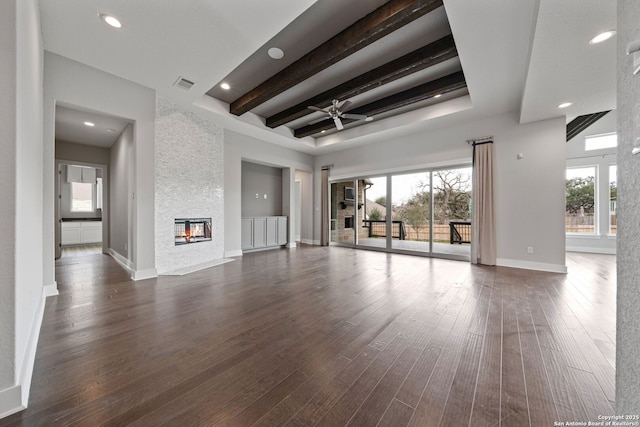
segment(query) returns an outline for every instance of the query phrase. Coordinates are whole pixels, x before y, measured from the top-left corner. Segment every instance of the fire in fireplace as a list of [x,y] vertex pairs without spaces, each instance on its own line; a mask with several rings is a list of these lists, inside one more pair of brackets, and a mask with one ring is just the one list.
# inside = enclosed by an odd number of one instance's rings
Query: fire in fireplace
[[206,241],[210,241],[212,233],[211,230],[211,218],[176,218],[174,224],[175,246]]

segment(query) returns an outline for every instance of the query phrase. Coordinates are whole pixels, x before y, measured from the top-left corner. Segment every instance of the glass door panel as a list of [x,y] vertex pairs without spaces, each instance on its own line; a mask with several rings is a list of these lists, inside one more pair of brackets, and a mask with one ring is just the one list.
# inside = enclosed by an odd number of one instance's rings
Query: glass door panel
[[387,201],[387,177],[366,178],[358,181],[358,186],[361,190],[360,207],[358,218],[361,222],[359,228],[358,245],[368,247],[383,248],[387,247],[386,231]]
[[356,214],[356,181],[341,181],[331,183],[331,194],[330,207],[331,211],[330,220],[330,241],[334,243],[355,244],[355,232],[358,228]]
[[431,189],[429,172],[403,174],[391,176],[392,184],[391,194],[392,200],[392,227],[391,232],[392,240],[391,245],[393,249],[426,252],[430,252],[430,221],[431,217],[430,200]]
[[433,182],[433,253],[469,257],[470,253],[471,231],[472,183],[472,168],[464,168],[436,170],[432,172]]

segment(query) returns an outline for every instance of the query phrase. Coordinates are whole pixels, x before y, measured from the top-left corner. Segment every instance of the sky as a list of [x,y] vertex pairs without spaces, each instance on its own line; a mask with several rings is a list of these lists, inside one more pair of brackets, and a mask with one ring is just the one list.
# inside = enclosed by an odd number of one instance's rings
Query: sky
[[[412,195],[421,190],[420,183],[429,183],[429,172],[414,173],[392,176],[392,205],[399,205],[410,199]],[[380,197],[386,196],[386,177],[369,178],[369,180],[375,184],[367,190],[367,199],[374,200]],[[463,171],[470,175],[471,173],[471,168],[464,168]]]

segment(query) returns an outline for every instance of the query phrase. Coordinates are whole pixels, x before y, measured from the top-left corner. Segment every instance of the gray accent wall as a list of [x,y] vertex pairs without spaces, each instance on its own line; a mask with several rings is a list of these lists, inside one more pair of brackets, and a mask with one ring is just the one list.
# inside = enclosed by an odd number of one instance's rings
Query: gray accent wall
[[631,155],[636,138],[640,137],[640,75],[632,75],[632,57],[625,55],[625,48],[629,42],[640,39],[640,11],[637,0],[620,0],[617,4],[617,58],[618,64],[617,87],[618,137],[618,226],[617,249],[617,271],[618,287],[617,291],[616,410],[618,414],[640,414],[640,409],[640,225],[640,155]]
[[282,215],[282,194],[283,190],[282,169],[249,162],[243,160],[241,174],[242,210],[242,217],[269,216],[278,216]]

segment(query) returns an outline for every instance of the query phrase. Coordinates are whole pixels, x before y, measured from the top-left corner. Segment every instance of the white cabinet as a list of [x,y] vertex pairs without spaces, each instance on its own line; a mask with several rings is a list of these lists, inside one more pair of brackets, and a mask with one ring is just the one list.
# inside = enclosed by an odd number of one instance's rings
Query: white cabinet
[[102,221],[67,221],[61,223],[61,245],[92,244],[102,242]]
[[287,231],[288,222],[286,216],[270,216],[268,217],[249,217],[241,219],[241,244],[242,250],[249,250],[278,247],[287,244],[287,240],[288,230]]

